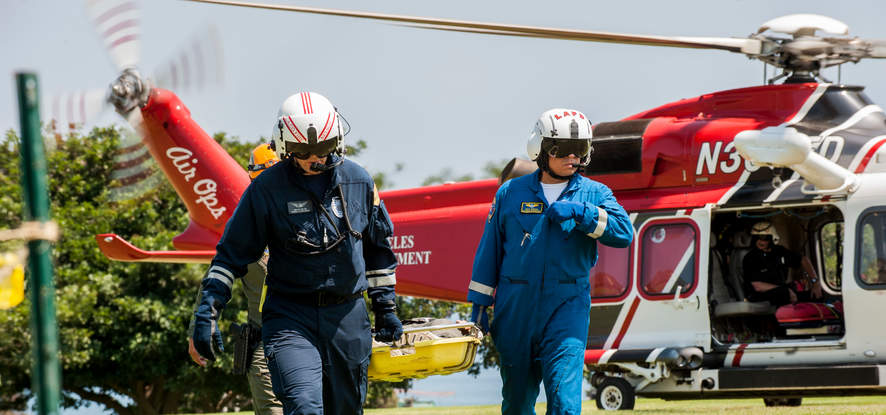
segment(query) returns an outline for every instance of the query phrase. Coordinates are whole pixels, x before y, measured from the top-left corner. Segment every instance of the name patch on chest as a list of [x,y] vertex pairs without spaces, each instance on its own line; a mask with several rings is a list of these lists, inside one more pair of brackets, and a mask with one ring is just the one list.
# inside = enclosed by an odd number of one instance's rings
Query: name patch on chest
[[288,211],[289,214],[293,214],[306,213],[312,211],[312,207],[310,201],[291,201],[287,203]]
[[539,214],[543,213],[544,208],[544,204],[541,202],[522,202],[520,212],[526,214]]

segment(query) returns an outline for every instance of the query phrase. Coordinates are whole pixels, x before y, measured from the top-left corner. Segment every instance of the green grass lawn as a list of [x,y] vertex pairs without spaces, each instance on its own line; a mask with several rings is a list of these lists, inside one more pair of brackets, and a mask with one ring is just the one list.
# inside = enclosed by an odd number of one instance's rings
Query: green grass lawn
[[[886,414],[886,396],[862,397],[804,398],[802,407],[790,407],[768,408],[764,406],[762,399],[699,400],[687,401],[665,401],[657,399],[638,399],[634,413],[678,415],[683,414],[722,414],[735,415],[770,414]],[[364,411],[368,415],[394,415],[409,414],[432,415],[500,415],[500,408],[496,405],[489,406],[437,407],[421,408],[371,409]],[[600,412],[593,401],[584,401],[582,414]],[[545,408],[543,403],[536,406],[537,414],[545,414]],[[241,414],[251,414],[251,412],[245,412]]]

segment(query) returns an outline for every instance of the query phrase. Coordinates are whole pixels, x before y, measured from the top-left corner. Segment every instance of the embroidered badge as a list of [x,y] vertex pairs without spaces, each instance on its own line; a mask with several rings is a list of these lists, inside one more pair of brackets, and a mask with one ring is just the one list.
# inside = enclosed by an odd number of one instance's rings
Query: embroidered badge
[[331,200],[331,209],[334,215],[339,218],[343,218],[343,208],[342,199],[339,197],[333,197]]
[[544,204],[541,202],[522,202],[520,212],[526,214],[541,214],[544,209]]
[[488,214],[487,221],[490,222],[495,212],[496,201],[495,197],[492,202],[492,204],[490,210]]
[[291,201],[287,203],[287,205],[289,214],[293,214],[306,213],[312,211],[312,207],[309,201]]

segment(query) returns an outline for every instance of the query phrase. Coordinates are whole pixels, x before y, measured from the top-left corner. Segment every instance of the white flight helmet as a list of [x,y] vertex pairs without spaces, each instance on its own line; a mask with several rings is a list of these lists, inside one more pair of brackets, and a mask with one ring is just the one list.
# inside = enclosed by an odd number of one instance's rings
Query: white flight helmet
[[314,92],[300,92],[287,98],[281,106],[271,135],[273,148],[281,160],[294,156],[305,160],[311,153],[322,157],[333,153],[341,155],[344,149],[343,132],[340,117],[332,103],[326,97]]
[[573,153],[581,159],[585,165],[592,151],[591,142],[593,135],[590,121],[582,112],[570,109],[556,108],[544,112],[535,124],[529,138],[527,145],[527,152],[531,160],[536,161],[543,151],[552,155],[563,157]]
[[754,224],[751,229],[750,234],[753,236],[761,236],[766,235],[771,236],[773,244],[777,244],[781,240],[775,228],[771,222],[767,221],[761,221]]

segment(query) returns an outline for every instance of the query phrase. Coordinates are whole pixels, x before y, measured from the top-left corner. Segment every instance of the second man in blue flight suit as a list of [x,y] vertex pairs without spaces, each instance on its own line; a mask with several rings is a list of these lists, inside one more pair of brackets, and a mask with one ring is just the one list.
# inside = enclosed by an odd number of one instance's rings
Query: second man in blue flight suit
[[312,91],[290,96],[282,105],[272,133],[274,147],[282,161],[265,171],[246,189],[217,246],[217,253],[202,284],[202,298],[195,315],[194,344],[201,356],[212,358],[215,354],[214,347],[221,349],[221,337],[217,327],[218,317],[230,297],[233,280],[244,275],[248,265],[262,257],[265,247],[269,250],[268,274],[262,304],[262,337],[275,395],[283,403],[284,414],[360,414],[366,393],[367,373],[371,348],[370,324],[362,293],[367,290],[375,314],[376,340],[393,341],[402,335],[402,326],[395,312],[395,270],[397,263],[387,238],[392,236],[393,226],[369,174],[359,165],[343,158],[343,131],[338,113],[326,98]]
[[565,109],[554,109],[543,113],[535,126],[527,147],[529,155],[540,167],[534,173],[510,180],[502,185],[495,196],[475,259],[467,300],[474,304],[472,320],[488,329],[486,308],[494,304],[495,312],[490,332],[500,356],[500,370],[502,378],[502,414],[533,414],[540,382],[545,384],[548,414],[579,414],[581,410],[581,391],[585,350],[589,327],[590,293],[589,274],[597,259],[597,242],[614,247],[628,247],[633,239],[633,228],[629,218],[608,187],[579,174],[579,170],[590,161],[592,131],[590,122],[581,112]]

